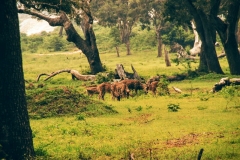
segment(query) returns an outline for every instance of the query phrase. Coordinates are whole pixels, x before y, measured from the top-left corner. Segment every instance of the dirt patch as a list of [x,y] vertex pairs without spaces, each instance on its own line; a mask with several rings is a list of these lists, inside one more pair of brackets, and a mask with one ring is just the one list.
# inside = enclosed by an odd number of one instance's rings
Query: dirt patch
[[167,140],[167,142],[165,144],[167,148],[178,147],[182,147],[188,145],[192,145],[200,143],[201,140],[202,142],[202,138],[208,138],[213,136],[215,135],[211,132],[205,132],[207,133],[203,132],[205,133],[190,133],[180,138],[173,139]]
[[168,148],[169,147],[181,147],[187,145],[197,144],[199,142],[198,137],[199,135],[195,133],[191,133],[189,134],[177,139],[167,140],[166,144]]

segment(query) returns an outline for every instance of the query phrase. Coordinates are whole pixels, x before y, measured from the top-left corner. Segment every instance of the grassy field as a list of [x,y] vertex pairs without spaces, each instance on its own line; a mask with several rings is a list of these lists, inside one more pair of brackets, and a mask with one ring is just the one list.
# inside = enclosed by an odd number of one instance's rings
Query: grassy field
[[[215,83],[221,78],[228,76],[229,71],[226,59],[221,59],[220,63],[226,75],[220,75],[212,74],[200,76],[194,79],[187,79],[183,81],[169,83],[170,95],[154,97],[151,93],[146,94],[139,94],[129,99],[124,99],[119,102],[111,100],[110,94],[106,94],[106,100],[102,103],[107,108],[111,108],[117,112],[97,115],[84,114],[80,112],[58,116],[52,116],[45,118],[30,118],[34,139],[34,145],[37,155],[37,159],[91,159],[95,160],[118,159],[129,159],[130,154],[136,159],[140,160],[145,159],[174,159],[189,160],[196,159],[201,148],[204,149],[202,160],[223,159],[239,159],[240,155],[240,100],[239,87],[237,94],[231,96],[221,92],[213,94],[209,92]],[[47,81],[40,80],[40,82],[36,82],[37,76],[41,73],[51,73],[58,70],[65,69],[74,69],[84,74],[88,68],[88,64],[85,56],[74,53],[54,53],[53,55],[49,54],[23,54],[23,61],[25,78],[28,82],[26,86],[30,83],[37,85],[41,83],[45,86],[43,89],[36,88],[31,90],[27,89],[27,95],[34,93],[41,95],[44,90],[51,90],[58,88],[73,89],[87,97],[79,97],[79,101],[83,101],[87,99],[95,100],[91,102],[97,113],[101,104],[96,103],[98,100],[97,95],[90,98],[86,96],[84,89],[84,85],[88,85],[88,82],[75,81],[71,80],[71,75],[64,73],[58,75]],[[110,72],[116,68],[116,64],[123,64],[126,71],[131,72],[131,63],[139,74],[146,79],[157,74],[162,74],[171,75],[183,72],[187,70],[182,65],[176,66],[173,62],[171,67],[166,67],[163,58],[156,58],[156,51],[148,51],[144,52],[133,52],[131,56],[126,56],[126,52],[122,52],[118,58],[115,53],[105,53],[100,55],[102,62]],[[182,90],[182,94],[175,93],[171,86],[176,86]],[[175,106],[180,107],[176,112],[172,112],[168,107]],[[192,70],[197,67],[199,63],[192,63]],[[41,107],[41,105],[35,103],[35,107]],[[175,59],[175,55],[171,54],[170,57]]]

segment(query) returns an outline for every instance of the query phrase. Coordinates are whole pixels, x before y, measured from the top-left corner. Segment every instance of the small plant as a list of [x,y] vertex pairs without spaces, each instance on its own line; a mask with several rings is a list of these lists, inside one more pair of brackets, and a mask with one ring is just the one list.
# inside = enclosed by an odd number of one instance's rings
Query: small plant
[[110,80],[114,78],[114,73],[112,72],[107,73],[105,72],[100,72],[102,73],[98,73],[96,76],[96,80],[98,84],[105,82],[107,82],[112,81]]
[[79,155],[79,159],[84,160],[91,160],[92,158],[88,155],[82,152],[80,152]]
[[82,121],[86,120],[85,119],[83,115],[78,115],[77,118],[77,120]]
[[132,113],[131,109],[129,108],[128,107],[128,112],[131,113]]
[[226,106],[226,110],[228,106],[228,105],[230,102],[234,102],[234,103],[236,107],[238,103],[239,105],[239,96],[240,94],[237,87],[233,85],[232,86],[228,86],[223,88],[221,91],[221,93],[226,100],[227,101]]
[[168,86],[169,85],[169,81],[167,80],[165,76],[161,79],[163,80],[159,83],[158,88],[158,95],[162,96],[169,95],[170,94]]
[[138,111],[142,111],[142,106],[140,106],[135,109]]
[[168,104],[168,111],[171,112],[179,112],[177,111],[182,108],[179,107],[179,104]]

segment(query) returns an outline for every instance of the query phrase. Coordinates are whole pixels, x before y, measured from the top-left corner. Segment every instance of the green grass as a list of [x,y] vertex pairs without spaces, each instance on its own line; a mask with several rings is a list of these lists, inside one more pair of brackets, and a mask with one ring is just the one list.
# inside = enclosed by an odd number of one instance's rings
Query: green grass
[[[222,93],[209,93],[214,84],[222,77],[230,76],[225,59],[220,60],[221,66],[227,75],[217,75],[215,74],[203,75],[194,79],[189,79],[178,82],[173,82],[169,84],[170,95],[153,97],[151,93],[147,95],[143,94],[139,94],[129,99],[124,99],[119,102],[111,100],[111,96],[107,94],[104,102],[98,100],[97,95],[92,97],[87,97],[84,91],[84,85],[88,84],[87,82],[75,81],[71,80],[71,75],[64,73],[58,75],[47,81],[43,81],[44,77],[40,78],[40,82],[35,82],[39,73],[49,73],[59,70],[68,68],[77,70],[81,73],[88,69],[86,57],[78,54],[61,54],[49,55],[23,54],[24,74],[26,80],[36,86],[39,84],[44,84],[44,88],[27,89],[28,103],[28,107],[32,107],[40,99],[44,101],[40,103],[50,110],[43,109],[41,113],[47,114],[52,112],[51,107],[55,104],[59,104],[59,100],[53,101],[51,96],[58,96],[61,101],[61,107],[67,110],[69,104],[76,104],[76,95],[85,97],[84,100],[88,100],[85,107],[90,106],[91,112],[98,113],[98,107],[109,106],[116,112],[112,114],[105,110],[100,114],[85,114],[75,109],[62,115],[52,114],[45,116],[30,119],[33,136],[35,150],[37,154],[37,159],[96,159],[100,160],[113,159],[129,159],[129,153],[134,154],[135,159],[197,159],[197,155],[201,148],[204,148],[202,160],[213,159],[238,159],[240,155],[240,123],[239,118],[240,112],[239,107],[230,102],[226,108],[227,100]],[[163,58],[156,58],[156,51],[148,51],[134,52],[128,57],[125,52],[121,52],[118,58],[115,53],[106,53],[100,54],[102,62],[106,66],[109,71],[113,71],[118,63],[123,64],[126,71],[131,72],[131,64],[133,64],[139,75],[148,78],[157,74],[162,74],[171,75],[183,72],[187,70],[181,65],[177,66],[173,63],[171,67],[166,67]],[[67,96],[58,90],[65,88],[74,90],[74,94]],[[170,104],[174,104],[180,107],[177,112],[170,112],[168,108]],[[172,88],[174,86],[180,88],[183,93],[178,95]],[[193,68],[197,67],[198,63],[192,65]],[[174,53],[169,56],[175,58]],[[29,110],[31,116],[34,112]],[[40,95],[50,93],[41,97]],[[79,104],[82,100],[79,97]],[[26,82],[26,87],[30,84]],[[239,95],[235,99],[239,98]]]

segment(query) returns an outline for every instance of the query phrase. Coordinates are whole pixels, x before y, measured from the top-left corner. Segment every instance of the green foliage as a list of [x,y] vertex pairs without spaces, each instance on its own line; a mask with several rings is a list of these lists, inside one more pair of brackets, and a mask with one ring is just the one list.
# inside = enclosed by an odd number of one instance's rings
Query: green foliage
[[166,78],[166,76],[164,76],[161,78],[161,82],[159,82],[158,87],[157,91],[158,89],[158,95],[163,96],[169,95],[170,94],[169,89],[168,85],[169,87],[169,82]]
[[21,33],[21,44],[22,50],[23,52],[38,53],[52,52],[61,51],[66,51],[71,50],[75,47],[74,46],[73,44],[66,41],[65,37],[60,37],[57,33],[53,32],[54,33],[48,33],[44,31],[39,34],[36,34],[28,36],[25,34]]
[[86,120],[85,119],[84,115],[80,114],[81,115],[77,115],[77,120],[82,121]]
[[110,71],[109,73],[105,72],[107,73],[101,72],[96,75],[96,82],[99,84],[105,82],[113,81],[111,80],[114,79],[114,72]]
[[239,105],[240,103],[240,93],[239,86],[231,85],[232,86],[227,86],[222,89],[221,92],[222,96],[226,99],[227,103],[226,104],[226,108],[227,108],[229,103],[231,102],[235,104],[235,106]]
[[171,103],[167,105],[168,107],[168,111],[171,112],[179,112],[177,111],[182,108],[179,107],[179,104],[175,104]]
[[187,77],[190,78],[195,78],[199,76],[199,74],[196,70],[192,70],[192,64],[197,62],[193,60],[182,59],[176,58],[172,58],[174,59],[171,59],[174,64],[175,62],[176,66],[180,65],[184,67],[186,74],[187,72]]
[[138,51],[147,50],[151,50],[157,46],[157,41],[156,36],[153,30],[142,30],[144,31],[139,30],[139,27],[135,28],[137,29],[134,29],[131,39],[131,46],[134,50]]
[[88,156],[86,153],[80,152],[79,155],[78,159],[79,158],[81,160],[91,160],[92,159],[89,154]]
[[143,107],[142,109],[142,106],[138,106],[136,109],[136,111],[142,111]]
[[174,25],[170,25],[164,29],[161,34],[162,34],[163,43],[166,44],[170,45],[174,42],[181,44],[184,48],[189,45],[190,45],[191,47],[194,42],[194,36],[193,32],[188,29],[189,30],[185,30],[183,27],[179,27]]

